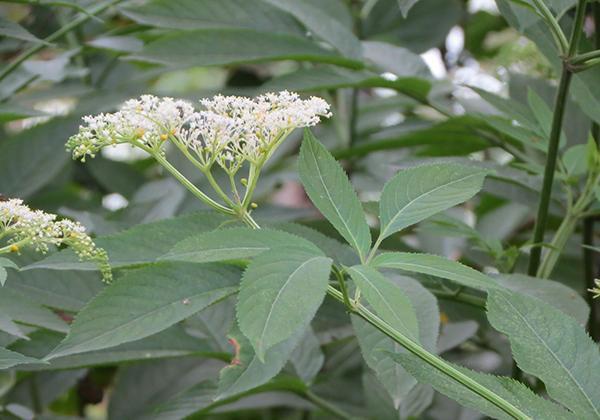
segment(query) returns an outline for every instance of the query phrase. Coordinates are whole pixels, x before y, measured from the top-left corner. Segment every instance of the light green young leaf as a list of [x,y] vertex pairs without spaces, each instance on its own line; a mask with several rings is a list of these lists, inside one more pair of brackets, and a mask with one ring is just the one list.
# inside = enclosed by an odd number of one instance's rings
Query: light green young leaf
[[380,206],[381,238],[385,238],[396,232],[425,219],[433,215],[463,202],[474,196],[482,187],[485,176],[491,171],[481,168],[449,163],[425,165],[403,170],[385,184],[381,197]]
[[376,314],[391,326],[405,335],[419,343],[419,330],[417,318],[414,308],[409,299],[402,289],[374,269],[368,266],[358,265],[347,269],[352,279]]
[[600,418],[600,377],[597,373],[600,369],[600,353],[598,347],[575,320],[537,299],[511,292],[491,291],[488,297],[488,318],[493,327],[507,335],[511,343],[513,356],[521,369],[525,372],[537,376],[543,381],[550,396],[567,407],[576,414],[578,418]]
[[[405,351],[401,346],[365,321],[357,317],[352,317],[352,323],[364,358],[367,364],[375,373],[377,378],[389,394],[393,404],[396,408],[406,400],[409,394],[416,384],[416,380],[411,376],[397,363],[391,358],[390,354]],[[437,302],[434,296],[417,281],[408,277],[398,276],[393,276],[390,280],[399,288],[405,292],[415,310],[419,328],[419,340],[425,348],[431,352],[436,352],[436,347],[439,330],[440,317]]]
[[269,229],[261,229],[257,230],[241,227],[236,228],[221,229],[192,236],[176,244],[166,255],[162,256],[159,260],[197,262],[195,263],[222,261],[251,258],[267,251],[290,245],[304,248],[308,251],[319,254],[320,250],[310,242],[298,236],[286,232]]
[[250,340],[260,360],[264,360],[265,352],[275,345],[289,338],[299,330],[304,331],[325,297],[331,265],[331,259],[324,257],[320,252],[291,247],[280,247],[257,257],[249,264],[243,276],[238,297],[237,317],[241,332]]
[[300,340],[304,335],[305,331],[301,329],[297,330],[291,337],[275,345],[265,353],[264,362],[260,360],[254,352],[251,344],[248,340],[236,327],[229,335],[236,351],[232,363],[221,371],[218,390],[215,400],[220,400],[249,390],[264,384],[278,374],[282,369]]
[[[528,415],[533,419],[557,419],[572,420],[576,418],[560,406],[551,401],[535,395],[527,386],[510,378],[500,377],[474,371],[455,365],[450,364],[455,368],[503,398]],[[491,403],[455,380],[439,371],[412,354],[393,354],[392,357],[421,382],[430,384],[439,392],[451,398],[460,404],[477,410],[492,418],[513,420],[513,418]]]
[[588,166],[588,145],[579,144],[568,148],[563,155],[562,159],[568,174],[572,176],[579,176],[585,174]]
[[415,272],[434,276],[450,280],[463,286],[469,287],[484,291],[500,287],[491,278],[484,274],[459,262],[450,260],[440,256],[429,254],[394,252],[378,254],[372,261],[370,265],[377,268],[397,269],[411,272]]
[[254,30],[253,29],[202,29],[198,30],[172,33],[147,44],[141,51],[126,57],[131,60],[168,65],[175,63],[182,66],[213,66],[287,60],[311,61],[334,64],[351,68],[361,68],[365,65],[360,61],[344,57],[334,51],[323,48],[305,37],[281,33],[267,33]]
[[107,287],[86,306],[79,313],[72,324],[68,335],[52,353],[47,356],[48,360],[62,356],[107,348],[146,337],[159,332],[235,292],[239,280],[239,270],[232,267],[207,264],[203,265],[180,263],[176,265],[167,264],[151,266],[134,271]]
[[327,150],[317,140],[310,131],[306,129],[300,152],[299,172],[302,183],[308,195],[313,203],[352,247],[356,250],[363,261],[367,254],[371,245],[370,231],[359,200],[344,171]]
[[0,370],[7,369],[21,364],[42,363],[40,360],[25,356],[19,353],[0,347]]

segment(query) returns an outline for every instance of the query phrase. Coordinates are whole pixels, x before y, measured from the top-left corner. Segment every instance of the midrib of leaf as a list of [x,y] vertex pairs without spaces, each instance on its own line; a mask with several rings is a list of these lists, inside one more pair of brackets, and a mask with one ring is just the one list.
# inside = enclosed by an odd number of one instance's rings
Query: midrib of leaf
[[555,360],[567,373],[572,382],[585,398],[591,408],[596,414],[600,419],[600,412],[596,408],[582,386],[572,374],[570,370],[564,365],[560,359],[552,349],[547,345],[545,341],[537,332],[533,327],[517,308],[508,299],[504,299],[506,303],[510,306],[526,325],[540,341],[549,352]]
[[271,247],[265,246],[247,246],[243,247],[234,247],[218,248],[206,249],[198,251],[191,251],[180,253],[167,254],[164,259],[169,259],[166,257],[178,257],[182,256],[183,257],[187,256],[200,255],[204,255],[216,252],[224,252],[238,250],[248,250],[267,251],[271,249]]
[[[84,345],[88,345],[101,339],[108,335],[112,334],[116,331],[119,331],[138,321],[151,316],[156,313],[181,302],[181,298],[179,298],[175,301],[173,301],[154,309],[126,322],[126,323],[112,329],[88,340],[79,343],[74,347],[79,347]],[[236,287],[221,288],[219,290],[227,293],[212,304],[216,303],[230,296],[237,291]],[[204,296],[215,292],[215,290],[211,290],[188,297],[191,299]],[[57,354],[52,353],[42,360],[49,360],[66,355],[60,352]]]
[[387,231],[394,222],[400,217],[402,212],[416,201],[421,199],[426,196],[442,188],[447,187],[453,184],[463,181],[472,177],[480,175],[479,173],[474,173],[459,179],[450,182],[439,186],[427,192],[420,195],[412,200],[400,209],[398,211],[390,220],[380,235],[382,237],[386,237]]
[[311,157],[313,158],[318,173],[318,177],[322,185],[325,190],[330,202],[332,203],[335,211],[342,222],[348,233],[351,237],[354,244],[354,248],[356,249],[359,254],[361,261],[364,261],[364,256],[362,251],[358,244],[357,240],[351,229],[349,227],[345,220],[340,213],[334,201],[329,192],[329,190],[326,186],[323,179],[321,170],[315,155],[314,153],[311,153]]
[[[398,317],[396,313],[393,309],[389,304],[385,298],[381,293],[378,288],[374,286],[372,282],[362,273],[358,270],[352,270],[355,272],[359,274],[367,283],[371,285],[372,289],[374,289],[377,294],[381,299],[394,316],[404,327],[407,332],[411,332],[411,329],[407,327],[403,320],[399,317]],[[414,336],[413,339],[415,339]]]
[[311,261],[321,258],[323,258],[319,256],[315,256],[307,260],[297,267],[288,277],[284,284],[280,289],[272,303],[263,327],[260,338],[261,346],[262,347],[263,342],[265,334],[273,312],[274,307],[278,301],[281,295],[297,272]]

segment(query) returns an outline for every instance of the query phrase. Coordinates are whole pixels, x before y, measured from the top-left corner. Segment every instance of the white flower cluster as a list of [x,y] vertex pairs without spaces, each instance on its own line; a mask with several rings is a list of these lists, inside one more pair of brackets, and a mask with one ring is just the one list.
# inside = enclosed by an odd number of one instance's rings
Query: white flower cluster
[[5,248],[12,252],[17,252],[24,247],[33,247],[36,251],[44,253],[48,251],[49,245],[66,245],[72,248],[82,260],[89,260],[98,264],[104,281],[110,281],[112,276],[106,252],[102,249],[96,247],[92,240],[85,232],[85,228],[79,223],[69,220],[56,220],[56,215],[47,213],[40,210],[32,210],[19,199],[11,199],[4,201],[0,201],[0,239],[8,238],[8,244]]
[[126,101],[118,112],[112,113],[104,113],[94,116],[87,116],[82,119],[86,124],[79,127],[79,132],[70,138],[66,146],[72,153],[74,158],[80,158],[84,162],[87,155],[94,157],[97,152],[105,146],[125,143],[140,144],[151,149],[160,149],[161,145],[173,135],[177,134],[185,123],[190,120],[194,112],[193,106],[188,102],[171,98],[160,98],[150,95],[144,95],[137,99],[133,99]]
[[159,150],[165,140],[171,139],[180,147],[194,153],[199,163],[208,168],[215,162],[230,172],[235,172],[246,161],[257,163],[264,161],[287,135],[295,128],[317,125],[321,117],[330,117],[329,105],[323,99],[315,97],[305,100],[301,99],[298,94],[283,91],[278,93],[268,93],[253,99],[234,96],[217,95],[213,98],[200,101],[204,109],[197,111],[187,102],[170,98],[159,98],[146,94],[138,100],[130,100],[116,113],[85,117],[79,133],[68,140],[67,148],[72,151],[74,157],[84,160],[86,155],[94,156],[97,151],[106,145],[128,142],[135,145],[140,143],[154,150]]

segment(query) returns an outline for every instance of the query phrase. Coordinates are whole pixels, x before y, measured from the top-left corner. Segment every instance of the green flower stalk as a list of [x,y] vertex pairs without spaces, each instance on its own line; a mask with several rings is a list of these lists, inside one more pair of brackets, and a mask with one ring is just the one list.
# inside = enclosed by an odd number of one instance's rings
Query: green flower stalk
[[[117,112],[84,117],[78,133],[70,138],[66,146],[75,159],[85,160],[87,156],[93,157],[104,147],[125,143],[146,151],[195,195],[216,210],[245,219],[253,207],[252,196],[262,168],[278,147],[294,129],[316,125],[322,117],[330,117],[329,106],[322,98],[301,99],[297,94],[283,91],[278,93],[269,93],[253,98],[220,95],[200,101],[202,109],[198,111],[187,101],[146,95],[127,101]],[[200,171],[204,174],[222,203],[216,201],[198,188],[169,163],[165,155],[165,148],[170,142]],[[214,169],[223,170],[229,179],[229,194],[215,181]],[[248,172],[244,177],[236,179],[243,167]]]
[[81,260],[88,260],[97,264],[104,281],[109,282],[113,279],[106,252],[101,248],[96,247],[92,240],[85,232],[85,228],[77,222],[65,219],[58,221],[56,215],[47,213],[40,210],[32,210],[19,199],[11,199],[0,202],[0,254],[18,253],[25,248],[31,248],[38,252],[46,253],[51,245],[58,246],[65,245],[74,250]]

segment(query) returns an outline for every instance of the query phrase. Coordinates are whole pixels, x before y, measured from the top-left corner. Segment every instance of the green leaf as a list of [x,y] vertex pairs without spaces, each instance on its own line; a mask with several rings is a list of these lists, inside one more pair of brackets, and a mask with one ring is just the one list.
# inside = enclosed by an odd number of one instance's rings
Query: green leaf
[[36,363],[44,363],[36,359],[28,357],[16,352],[0,347],[0,370],[10,368],[21,364]]
[[79,310],[106,286],[97,273],[80,271],[72,272],[63,272],[47,270],[31,270],[24,272],[14,272],[10,274],[6,287],[25,295],[30,299],[44,306],[74,312]]
[[289,338],[277,344],[265,353],[264,362],[262,362],[254,352],[251,344],[245,336],[235,327],[229,336],[236,352],[231,363],[221,371],[217,395],[215,399],[220,400],[239,394],[264,384],[278,374],[290,357],[294,349],[304,335],[305,330],[298,330]]
[[2,266],[0,266],[0,286],[4,286],[5,283],[7,278],[7,273],[6,269]]
[[258,30],[266,32],[279,32],[301,34],[303,29],[292,17],[261,0],[220,0],[217,4],[212,0],[179,0],[174,3],[170,0],[154,0],[143,4],[120,9],[123,14],[138,23],[162,28],[191,30],[219,28],[245,28]]
[[130,55],[126,58],[133,60],[168,65],[176,63],[180,66],[213,66],[252,63],[287,60],[310,61],[334,64],[351,68],[360,68],[364,66],[362,62],[344,57],[335,52],[324,48],[306,38],[294,35],[278,33],[267,33],[246,29],[203,29],[194,31],[178,32],[167,35],[147,44],[141,52]]
[[304,331],[324,299],[328,284],[331,265],[331,259],[324,257],[320,252],[308,251],[303,248],[288,247],[274,249],[255,258],[248,266],[243,276],[238,297],[237,318],[241,331],[251,342],[259,358],[264,361],[265,352],[275,345],[289,338],[299,330]]
[[197,262],[195,263],[222,261],[251,258],[267,251],[290,245],[301,247],[318,254],[320,250],[310,242],[295,235],[285,232],[269,229],[261,229],[257,230],[241,227],[236,228],[221,229],[192,236],[176,244],[166,255],[162,256],[159,260]]
[[22,106],[14,103],[0,103],[0,123],[6,123],[11,121],[16,120],[32,117],[47,116],[47,114],[43,112],[28,108]]
[[312,383],[324,364],[325,357],[321,349],[321,345],[319,339],[315,334],[312,328],[308,327],[305,332],[299,343],[290,356],[290,362],[293,366],[295,371],[305,384],[308,384]]
[[514,358],[524,372],[537,376],[543,381],[550,396],[566,406],[580,418],[600,418],[600,377],[596,374],[600,369],[600,353],[598,347],[575,320],[537,299],[510,292],[492,291],[488,297],[488,318],[493,327],[507,335],[510,341]]
[[431,82],[422,78],[410,77],[401,77],[395,80],[390,80],[382,77],[377,73],[369,71],[355,71],[338,67],[324,65],[317,67],[302,69],[273,78],[260,87],[262,91],[271,91],[287,89],[297,91],[309,91],[350,87],[383,87],[395,90],[422,101],[427,101],[427,96],[431,89]]
[[348,272],[353,280],[377,315],[380,317],[392,327],[403,334],[418,342],[419,332],[418,322],[415,311],[409,299],[400,287],[389,280],[376,270],[368,266],[361,265],[348,268]]
[[42,327],[51,330],[61,332],[66,332],[68,328],[67,324],[57,315],[48,309],[39,305],[28,297],[15,290],[5,287],[0,291],[0,306],[3,315],[12,321],[30,325]]
[[356,193],[352,187],[345,172],[326,149],[316,139],[309,130],[306,130],[301,148],[299,162],[299,173],[303,185],[312,202],[331,223],[344,238],[358,253],[363,262],[371,245],[370,231],[364,214]]
[[448,163],[440,164],[424,165],[403,170],[384,185],[381,197],[380,204],[381,238],[388,237],[392,234],[442,211],[461,203],[474,196],[482,187],[485,176],[489,174],[489,170],[476,167]]
[[530,296],[539,299],[553,307],[574,318],[578,321],[580,325],[585,325],[589,318],[590,309],[586,301],[578,292],[563,284],[555,281],[527,276],[522,274],[502,274],[494,276],[494,280],[500,285],[517,293]]
[[359,39],[341,22],[334,17],[326,14],[317,5],[304,1],[300,2],[293,0],[266,0],[266,2],[289,13],[300,21],[308,30],[329,43],[344,55],[353,58],[360,59],[362,49]]
[[[167,253],[175,244],[192,235],[196,235],[202,232],[214,230],[230,218],[215,212],[204,211],[186,215],[153,223],[138,225],[132,228],[116,234],[99,237],[94,240],[96,244],[107,251],[112,268],[118,268],[141,265],[155,262],[163,255]],[[76,254],[70,250],[65,250],[51,255],[40,261],[23,267],[22,271],[42,268],[58,270],[97,270],[97,266],[88,262],[82,262]],[[140,244],[145,244],[141,248]]]
[[[352,323],[364,358],[367,364],[375,373],[378,379],[390,396],[396,409],[403,402],[416,384],[416,380],[411,376],[397,363],[391,358],[390,354],[405,351],[403,347],[365,321],[357,317],[352,317]],[[394,276],[390,280],[399,288],[405,292],[415,310],[419,328],[419,340],[428,351],[436,353],[440,319],[437,302],[434,296],[417,281],[408,277]]]
[[566,150],[562,157],[562,159],[568,174],[574,176],[580,176],[585,174],[587,170],[588,164],[588,145],[579,144],[571,147]]
[[108,418],[115,419],[141,420],[152,419],[158,420],[153,413],[155,408],[179,393],[184,391],[197,384],[213,378],[217,376],[219,366],[212,361],[207,361],[197,357],[184,357],[186,358],[170,359],[137,364],[120,369],[117,374],[114,386],[114,393],[110,400],[108,408]]
[[[572,415],[557,404],[536,395],[525,385],[510,378],[495,376],[470,370],[447,362],[454,368],[492,391],[534,419],[575,419]],[[442,373],[412,354],[395,354],[391,356],[421,382],[430,384],[439,392],[451,398],[460,404],[477,410],[492,418],[503,419],[514,419],[480,396],[452,378]]]
[[49,45],[48,43],[38,38],[17,23],[0,16],[0,34],[7,37],[17,39],[24,41],[39,43],[43,43]]
[[[175,325],[161,332],[134,342],[126,343],[106,349],[54,358],[48,364],[19,366],[19,370],[27,371],[38,370],[71,369],[76,368],[107,365],[145,360],[180,357],[192,355],[201,356],[209,358],[222,357],[222,353],[215,351],[212,345],[208,340],[188,335],[180,325]],[[64,335],[44,330],[39,330],[30,334],[30,341],[21,340],[11,344],[10,349],[31,357],[42,358],[60,343]]]
[[65,137],[77,130],[78,120],[73,118],[54,118],[50,122],[38,125],[0,142],[0,190],[5,196],[24,198],[28,197],[53,180],[65,166],[69,160],[69,156],[64,150]]
[[430,78],[431,74],[427,65],[420,56],[405,48],[388,43],[375,41],[363,41],[364,57],[374,63],[381,70],[393,73],[397,77],[416,77]]
[[133,271],[106,288],[83,309],[79,313],[72,324],[68,335],[61,343],[46,359],[50,360],[62,356],[107,348],[146,337],[163,330],[214,303],[236,292],[239,275],[239,271],[232,267],[178,263],[177,265],[164,264],[152,266]]
[[410,10],[419,0],[398,0],[398,3],[401,11],[404,18],[406,18],[408,13]]
[[495,289],[500,287],[488,276],[474,269],[455,261],[450,260],[440,256],[429,254],[398,252],[390,252],[377,255],[372,261],[370,265],[380,269],[397,269],[410,272],[415,272],[434,276],[450,280],[460,285],[473,288],[484,291],[491,289]]

